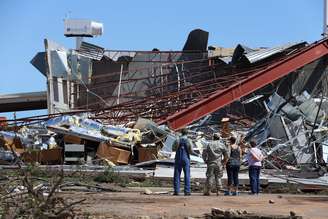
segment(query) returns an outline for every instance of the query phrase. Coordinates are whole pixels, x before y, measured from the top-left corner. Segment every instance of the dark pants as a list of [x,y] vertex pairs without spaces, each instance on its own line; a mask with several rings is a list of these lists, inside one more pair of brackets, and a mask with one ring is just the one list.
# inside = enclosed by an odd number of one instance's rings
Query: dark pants
[[260,191],[260,173],[261,167],[259,166],[250,166],[249,169],[249,177],[250,181],[251,191],[253,194],[258,194]]
[[186,194],[190,193],[190,161],[188,153],[184,148],[179,148],[177,152],[176,153],[174,171],[174,193],[178,194],[180,190],[180,178],[182,170],[183,170],[184,174],[184,193]]
[[239,179],[238,177],[240,166],[234,165],[228,165],[226,166],[228,181],[228,186],[235,185],[233,186],[238,187],[239,183]]

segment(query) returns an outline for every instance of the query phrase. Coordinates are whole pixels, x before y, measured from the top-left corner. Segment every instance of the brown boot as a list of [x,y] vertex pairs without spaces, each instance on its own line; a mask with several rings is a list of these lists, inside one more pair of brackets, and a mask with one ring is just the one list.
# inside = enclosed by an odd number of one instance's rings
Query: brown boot
[[204,192],[203,195],[206,196],[210,196],[210,193],[208,192]]

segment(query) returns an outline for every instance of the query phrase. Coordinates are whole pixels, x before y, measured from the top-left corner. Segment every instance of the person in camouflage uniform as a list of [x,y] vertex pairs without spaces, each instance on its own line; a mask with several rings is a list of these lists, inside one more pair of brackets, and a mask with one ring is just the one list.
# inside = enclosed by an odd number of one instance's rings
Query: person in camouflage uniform
[[215,179],[217,196],[220,189],[222,189],[222,184],[221,179],[223,175],[223,172],[224,164],[228,159],[228,154],[226,146],[224,145],[222,141],[220,141],[220,136],[217,132],[213,136],[213,141],[210,141],[206,146],[203,152],[202,156],[204,161],[207,165],[206,178],[205,188],[204,191],[204,195],[210,195],[210,192],[212,187],[211,185],[213,180],[213,176]]

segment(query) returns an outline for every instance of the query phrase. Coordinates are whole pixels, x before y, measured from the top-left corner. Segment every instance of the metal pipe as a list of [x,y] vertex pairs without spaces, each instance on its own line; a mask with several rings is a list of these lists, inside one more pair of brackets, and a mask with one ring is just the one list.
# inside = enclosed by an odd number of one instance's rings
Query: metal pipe
[[323,0],[324,2],[324,8],[323,6],[324,12],[323,10],[324,14],[323,19],[324,19],[323,24],[323,37],[327,37],[328,35],[328,0]]
[[81,45],[83,41],[83,37],[76,37],[76,50],[79,50]]
[[176,72],[177,72],[178,86],[178,91],[180,91],[180,76],[178,67],[175,63]]
[[120,102],[119,99],[120,97],[121,85],[123,70],[123,64],[121,64],[121,69],[119,83],[118,89],[117,104],[121,103]]
[[315,129],[318,118],[322,104],[324,96],[322,91],[321,94],[321,99],[318,107],[318,111],[317,111],[314,123],[312,129],[311,134],[309,140],[309,147],[312,142],[313,145],[315,160],[316,165],[318,163],[317,156],[317,150],[315,141],[313,141],[314,137],[314,129]]

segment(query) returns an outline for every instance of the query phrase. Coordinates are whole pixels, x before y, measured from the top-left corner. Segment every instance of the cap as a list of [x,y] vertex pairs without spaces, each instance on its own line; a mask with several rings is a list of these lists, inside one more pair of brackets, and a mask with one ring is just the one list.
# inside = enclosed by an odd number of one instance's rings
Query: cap
[[228,122],[230,119],[226,117],[225,117],[221,119],[221,122]]

